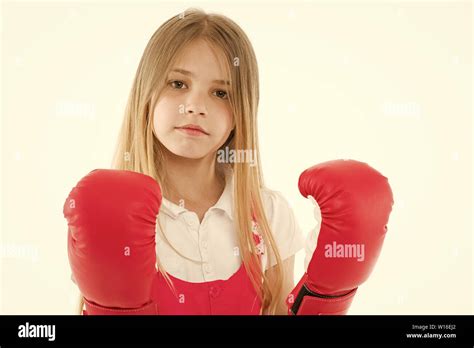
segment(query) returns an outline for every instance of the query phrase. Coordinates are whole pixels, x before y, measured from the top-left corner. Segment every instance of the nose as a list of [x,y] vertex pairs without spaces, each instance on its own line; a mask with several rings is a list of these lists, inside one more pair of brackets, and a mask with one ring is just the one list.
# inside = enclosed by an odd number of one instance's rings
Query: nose
[[185,113],[188,114],[196,114],[202,116],[204,116],[208,114],[207,109],[204,102],[203,101],[204,98],[195,93],[191,95],[190,95],[185,107]]
[[196,114],[202,116],[203,116],[207,115],[207,111],[204,106],[200,106],[196,104],[188,104],[185,108],[186,115],[187,114]]

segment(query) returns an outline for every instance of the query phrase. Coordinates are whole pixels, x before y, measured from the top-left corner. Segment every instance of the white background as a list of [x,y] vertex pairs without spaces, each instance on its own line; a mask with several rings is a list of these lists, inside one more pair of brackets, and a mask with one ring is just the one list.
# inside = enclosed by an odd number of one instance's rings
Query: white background
[[[472,16],[471,2],[338,2],[296,1],[180,2],[119,2],[94,1],[81,3],[57,2],[2,2],[1,176],[1,314],[74,314],[79,292],[71,281],[67,252],[67,226],[62,214],[63,203],[74,184],[92,169],[110,167],[126,100],[141,55],[151,35],[168,18],[192,6],[227,15],[246,31],[256,51],[260,73],[261,97],[259,113],[260,148],[266,184],[272,189],[281,191],[290,202],[305,234],[314,226],[312,204],[298,194],[297,183],[299,174],[309,166],[332,159],[350,158],[366,162],[388,177],[394,193],[395,203],[384,248],[372,276],[360,287],[349,314],[473,314],[472,213]],[[304,254],[302,250],[296,257],[295,282],[302,276]]]

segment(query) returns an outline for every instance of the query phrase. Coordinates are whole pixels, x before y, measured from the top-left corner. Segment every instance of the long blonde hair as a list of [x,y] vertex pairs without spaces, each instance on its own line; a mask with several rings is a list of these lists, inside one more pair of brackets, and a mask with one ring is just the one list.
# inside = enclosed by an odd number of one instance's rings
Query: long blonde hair
[[[225,165],[231,166],[234,174],[234,205],[235,227],[238,232],[239,247],[242,261],[262,304],[262,310],[269,314],[275,314],[282,294],[283,276],[282,260],[271,231],[262,203],[261,189],[265,187],[263,180],[258,146],[257,113],[259,98],[259,82],[257,62],[253,48],[246,34],[234,21],[220,14],[208,14],[199,9],[191,8],[171,18],[159,27],[148,42],[138,66],[126,108],[123,122],[112,166],[116,169],[136,171],[151,176],[163,187],[167,186],[166,167],[164,147],[153,133],[153,110],[166,83],[165,79],[174,61],[184,47],[196,39],[204,39],[215,49],[220,50],[225,58],[224,68],[230,82],[230,103],[235,126],[226,142],[221,146],[238,151],[249,150],[256,155],[256,165],[252,166],[238,161],[231,164],[216,164],[216,170]],[[276,271],[271,280],[266,277],[258,257],[252,230],[252,212],[266,247],[268,262],[276,260]],[[158,260],[157,265],[160,272],[170,281]]]

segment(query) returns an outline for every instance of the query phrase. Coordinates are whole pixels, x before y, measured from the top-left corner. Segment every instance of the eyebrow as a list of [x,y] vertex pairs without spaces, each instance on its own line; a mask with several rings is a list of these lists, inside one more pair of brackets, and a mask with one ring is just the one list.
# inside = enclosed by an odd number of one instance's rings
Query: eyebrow
[[[195,76],[195,74],[191,72],[184,69],[179,68],[175,68],[170,71],[172,72],[176,72],[180,73],[184,75],[191,76]],[[214,80],[211,82],[216,83],[223,85],[230,85],[230,82],[227,80]]]

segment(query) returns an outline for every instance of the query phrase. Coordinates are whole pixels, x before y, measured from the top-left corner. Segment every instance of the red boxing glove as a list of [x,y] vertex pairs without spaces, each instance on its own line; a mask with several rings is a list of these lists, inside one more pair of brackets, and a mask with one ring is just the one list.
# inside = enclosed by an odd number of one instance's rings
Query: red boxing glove
[[157,182],[149,176],[131,171],[102,169],[96,169],[80,180],[70,193],[64,205],[63,212],[68,222],[68,256],[73,275],[85,301],[86,314],[110,314],[114,315],[157,314],[156,304],[152,300],[152,286],[156,273],[155,228],[156,220],[161,204],[162,197],[160,188]]
[[299,177],[299,190],[304,197],[312,196],[320,208],[322,220],[316,246],[305,274],[287,298],[288,314],[305,315],[327,314],[342,315],[347,313],[357,289],[370,275],[379,256],[387,229],[387,225],[393,202],[393,196],[388,179],[365,163],[352,160],[335,160],[316,165],[304,171]]

